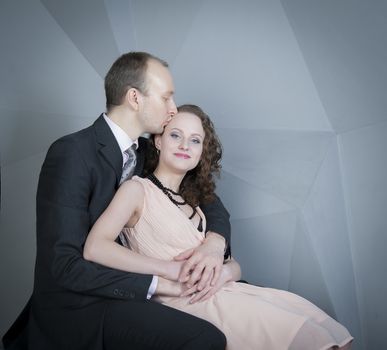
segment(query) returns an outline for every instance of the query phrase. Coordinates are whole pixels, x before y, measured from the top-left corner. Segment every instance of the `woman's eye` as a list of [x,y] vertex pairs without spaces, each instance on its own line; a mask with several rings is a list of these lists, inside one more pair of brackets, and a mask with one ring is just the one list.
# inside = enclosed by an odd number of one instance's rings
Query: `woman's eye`
[[200,144],[201,143],[200,139],[197,139],[195,138],[191,140],[192,142],[196,144]]
[[180,135],[176,133],[171,133],[170,135],[171,137],[176,139],[180,137]]

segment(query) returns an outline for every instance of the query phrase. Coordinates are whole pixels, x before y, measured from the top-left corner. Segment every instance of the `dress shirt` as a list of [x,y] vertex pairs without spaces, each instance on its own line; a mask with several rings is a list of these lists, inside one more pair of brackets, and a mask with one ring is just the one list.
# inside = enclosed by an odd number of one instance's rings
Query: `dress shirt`
[[[108,125],[117,141],[121,151],[123,159],[123,166],[129,156],[124,152],[135,143],[137,150],[138,144],[138,140],[133,141],[127,134],[124,130],[115,123],[104,113],[103,116]],[[154,275],[152,281],[148,290],[147,299],[149,299],[152,297],[156,290],[158,282],[158,276]]]

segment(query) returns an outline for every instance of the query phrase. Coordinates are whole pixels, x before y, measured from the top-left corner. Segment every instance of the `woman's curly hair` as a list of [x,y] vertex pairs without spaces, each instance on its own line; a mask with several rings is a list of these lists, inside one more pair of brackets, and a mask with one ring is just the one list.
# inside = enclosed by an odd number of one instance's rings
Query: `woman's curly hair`
[[[198,106],[189,104],[184,104],[177,108],[178,112],[185,112],[193,114],[201,120],[205,135],[203,143],[203,149],[200,161],[197,166],[186,174],[180,186],[180,193],[186,202],[195,207],[200,204],[205,204],[213,200],[216,186],[214,176],[219,176],[221,168],[222,147],[219,139],[216,134],[214,126],[208,115]],[[144,169],[144,175],[146,176],[152,173],[157,167],[159,157],[152,137],[150,140],[150,146],[148,147]]]

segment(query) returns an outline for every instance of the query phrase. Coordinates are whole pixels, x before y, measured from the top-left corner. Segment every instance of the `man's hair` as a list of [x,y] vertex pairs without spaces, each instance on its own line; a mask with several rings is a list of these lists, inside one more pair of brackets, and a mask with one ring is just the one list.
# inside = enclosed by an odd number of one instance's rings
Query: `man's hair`
[[113,63],[105,78],[105,83],[106,107],[108,112],[114,106],[121,105],[124,97],[130,88],[135,88],[143,93],[147,93],[146,78],[146,72],[149,59],[150,60],[154,60],[166,67],[168,67],[167,62],[157,57],[145,52],[129,52],[121,56]]

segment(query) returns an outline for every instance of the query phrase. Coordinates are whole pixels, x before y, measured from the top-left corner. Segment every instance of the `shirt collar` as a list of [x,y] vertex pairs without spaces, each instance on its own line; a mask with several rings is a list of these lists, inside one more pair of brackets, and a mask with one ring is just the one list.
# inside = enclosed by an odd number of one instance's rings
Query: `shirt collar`
[[134,141],[130,138],[124,130],[114,122],[104,113],[103,114],[104,118],[111,130],[119,145],[122,154],[125,151],[134,144],[136,149],[138,148],[138,139]]

